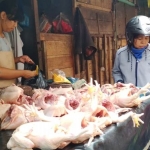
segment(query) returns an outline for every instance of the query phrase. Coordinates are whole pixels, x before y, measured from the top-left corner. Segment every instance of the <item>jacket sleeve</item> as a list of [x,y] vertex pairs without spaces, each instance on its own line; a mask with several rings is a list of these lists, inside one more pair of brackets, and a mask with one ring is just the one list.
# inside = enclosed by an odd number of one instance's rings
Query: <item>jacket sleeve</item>
[[120,67],[120,63],[119,54],[117,50],[114,63],[114,65],[112,70],[112,74],[114,79],[115,84],[117,82],[123,82],[121,83],[125,82],[123,80],[121,71],[119,65]]

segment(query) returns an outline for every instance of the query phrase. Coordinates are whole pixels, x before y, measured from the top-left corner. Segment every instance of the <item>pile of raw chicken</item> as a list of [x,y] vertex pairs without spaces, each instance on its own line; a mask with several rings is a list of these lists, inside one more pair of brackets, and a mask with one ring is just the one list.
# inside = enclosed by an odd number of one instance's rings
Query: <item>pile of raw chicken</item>
[[113,123],[123,122],[125,120],[130,117],[132,118],[134,127],[138,127],[141,123],[145,123],[139,118],[144,114],[137,114],[132,111],[132,107],[140,106],[141,102],[150,98],[150,95],[146,96],[145,93],[147,93],[150,87],[150,83],[141,88],[137,88],[132,84],[128,84],[116,83],[113,85],[109,84],[105,84],[101,86],[95,81],[91,80],[91,82],[87,84],[83,87],[74,91],[72,88],[50,88],[49,90],[41,89],[33,89],[33,95],[29,96],[25,95],[23,89],[15,85],[10,86],[2,90],[0,94],[0,103],[1,130],[13,129],[14,131],[12,135],[7,144],[7,149],[18,150],[32,150],[33,148],[46,149],[52,149],[63,148],[71,143],[82,143],[87,141],[87,147],[91,143],[95,136],[103,134],[103,129],[107,126]]

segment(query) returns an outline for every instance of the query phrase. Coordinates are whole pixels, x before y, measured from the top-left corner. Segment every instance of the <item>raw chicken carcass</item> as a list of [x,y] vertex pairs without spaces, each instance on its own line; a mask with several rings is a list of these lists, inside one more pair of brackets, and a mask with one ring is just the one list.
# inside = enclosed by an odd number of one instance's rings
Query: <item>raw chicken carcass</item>
[[27,123],[27,120],[24,114],[24,108],[23,108],[20,106],[14,104],[12,105],[11,106],[7,112],[6,112],[1,124],[1,128],[2,130],[11,129],[15,129],[22,124]]
[[86,132],[79,137],[72,141],[74,143],[80,143],[84,142],[84,141],[89,139],[89,143],[91,142],[96,135],[100,135],[104,133],[100,130],[99,126],[101,125],[101,122],[94,122],[94,118],[96,117],[90,116],[92,115],[86,112],[73,112],[71,113],[70,113],[60,118],[60,125],[65,128],[69,132],[74,134],[79,132],[80,131],[84,129],[86,130],[87,128],[87,132]]
[[33,99],[36,106],[42,109],[46,109],[48,107],[52,105],[50,104],[54,104],[57,103],[58,99],[58,96],[47,90],[43,89],[34,89],[33,91],[34,93],[32,97],[32,99]]
[[148,89],[150,86],[150,84],[148,84],[146,85],[140,89],[139,90],[138,92],[132,93],[134,92],[134,88],[132,89],[133,88],[128,88],[120,91],[120,92],[115,93],[109,97],[109,100],[114,104],[119,106],[120,107],[130,107],[139,106],[141,103],[142,102],[145,100],[149,99],[150,97],[150,95],[146,96],[140,97],[141,94],[143,94],[148,91]]
[[64,104],[58,104],[50,106],[49,106],[43,110],[43,111],[46,116],[53,117],[59,117],[66,114],[66,112],[67,114],[66,109]]
[[3,89],[0,95],[0,98],[4,103],[13,104],[21,105],[23,102],[22,101],[22,97],[24,94],[24,90],[21,88],[13,84],[13,85],[10,86],[5,88],[6,89]]
[[113,84],[115,85],[109,84],[105,84],[101,86],[101,88],[102,92],[108,94],[106,95],[111,95],[115,93],[120,92],[122,90],[126,89],[133,88],[138,91],[138,88],[134,85],[131,83],[126,84],[118,82],[118,83]]
[[81,143],[89,139],[87,146],[89,146],[94,138],[94,137],[98,135],[102,135],[104,133],[100,130],[99,125],[100,127],[101,123],[93,122],[88,122],[87,128],[86,126],[84,129],[88,129],[87,132],[86,132],[71,142],[74,143]]
[[70,133],[62,127],[57,124],[48,122],[32,122],[30,123],[29,123],[22,125],[15,130],[7,144],[7,148],[10,149],[14,149],[25,150],[25,149],[29,150],[33,148],[37,148],[50,150],[56,149],[60,147],[64,147],[64,144],[69,143],[74,140],[80,136],[84,133],[88,131],[88,129],[84,130],[84,129],[75,134]]
[[19,106],[14,104],[12,105],[11,105],[10,109],[6,112],[3,118],[1,125],[1,129],[5,130],[8,129],[15,129],[19,126],[26,123],[30,122],[39,121],[56,122],[58,122],[58,118],[50,117],[45,116],[43,112],[44,111],[38,111],[36,107],[35,108],[34,104],[32,105],[28,105],[24,104],[22,108],[22,106]]
[[47,105],[47,106],[43,111],[46,116],[53,117],[59,117],[66,114],[67,113],[65,104],[66,98],[67,97],[62,96],[58,96],[57,99],[56,103],[50,104],[52,105]]
[[69,92],[69,93],[73,92],[73,89],[71,87],[67,88],[64,88],[61,87],[57,88],[50,88],[49,91],[56,95],[64,95]]
[[0,104],[0,118],[2,121],[4,117],[6,112],[10,109],[11,105],[12,104]]

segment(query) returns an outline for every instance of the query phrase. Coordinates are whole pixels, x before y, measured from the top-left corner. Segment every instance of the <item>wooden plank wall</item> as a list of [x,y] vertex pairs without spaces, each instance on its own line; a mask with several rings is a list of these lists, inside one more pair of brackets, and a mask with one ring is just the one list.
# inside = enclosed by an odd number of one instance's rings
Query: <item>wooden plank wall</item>
[[[117,34],[116,50],[115,48],[116,51],[120,48],[126,45],[127,43],[126,44],[125,32],[125,28],[128,21],[133,17],[137,15],[137,9],[133,7],[123,3],[116,3],[116,36]],[[133,2],[133,1],[134,0],[130,1]]]
[[58,69],[64,72],[67,77],[74,77],[74,72],[73,47],[73,36],[71,35],[59,34],[45,33],[41,33],[40,36],[40,38],[42,42],[42,44],[44,55],[45,61],[44,59],[45,73],[47,79],[52,79],[52,72],[56,69]]
[[113,60],[114,51],[113,50],[113,37],[109,35],[103,34],[105,35],[99,36],[93,36],[94,43],[98,50],[97,51],[93,57],[92,60],[87,60],[87,61],[83,59],[81,55],[78,57],[77,55],[75,60],[77,67],[78,65],[78,73],[75,74],[75,77],[79,78],[83,78],[89,82],[92,77],[95,81],[96,80],[102,85],[106,83],[109,83],[113,84],[112,72]]
[[[134,8],[123,3],[116,2],[116,15],[112,10],[112,4],[113,0],[73,0],[73,9],[74,11],[76,6],[80,8],[91,35],[95,44],[98,50],[91,60],[87,61],[84,60],[82,55],[73,56],[72,52],[73,48],[73,38],[69,35],[56,35],[42,34],[37,39],[37,43],[42,43],[42,51],[40,46],[39,49],[39,54],[40,64],[45,67],[44,69],[47,77],[49,80],[52,76],[51,72],[54,69],[59,69],[63,70],[66,74],[66,76],[74,76],[79,78],[83,78],[90,82],[91,76],[95,80],[97,80],[101,85],[107,83],[113,83],[112,72],[112,68],[116,51],[119,48],[126,45],[125,35],[125,25],[128,20],[134,15]],[[35,6],[34,11],[36,17],[37,15],[37,4],[36,0],[33,0]],[[42,58],[41,50],[44,54],[44,61],[40,58]],[[114,22],[118,22],[115,25]],[[75,56],[75,61],[73,60]],[[75,67],[73,66],[75,62]],[[74,71],[75,68],[75,73]]]
[[112,69],[117,49],[118,49],[126,45],[125,32],[125,28],[126,24],[129,20],[131,18],[137,14],[136,10],[137,9],[124,3],[118,2],[115,5],[116,14],[114,16],[114,14],[111,9],[112,9],[112,0],[75,0],[76,4],[74,5],[79,7],[81,11],[89,30],[91,35],[98,50],[96,54],[94,56],[92,60],[87,61],[83,60],[82,56],[76,56],[75,62],[76,62],[77,73],[75,71],[76,77],[80,78],[84,78],[88,81],[89,81],[91,77],[99,82],[101,85],[107,83],[113,83],[112,73]]
[[102,85],[106,83],[113,83],[112,73],[113,57],[113,47],[112,49],[113,44],[113,40],[112,36],[105,34],[100,37],[94,37],[94,41],[96,46],[98,50],[94,57],[93,56],[92,63],[95,68],[94,70],[93,68],[93,79],[97,79],[98,82]]
[[75,59],[76,65],[75,73],[76,77],[80,78],[84,78],[86,81],[90,81],[91,77],[92,78],[97,81],[102,85],[106,83],[113,83],[112,72],[113,61],[114,53],[113,46],[114,42],[113,37],[113,19],[111,10],[112,0],[76,0],[76,6],[78,5],[84,18],[86,23],[94,42],[97,49],[97,51],[93,57],[92,60],[88,60],[88,61],[84,60],[82,56],[80,55],[76,55]]
[[125,35],[125,31],[126,23],[133,17],[137,14],[137,12],[136,8],[133,7],[126,4],[119,2],[121,3],[116,3],[116,33],[118,37],[119,35],[119,39],[121,35],[124,39],[126,37],[124,37]]

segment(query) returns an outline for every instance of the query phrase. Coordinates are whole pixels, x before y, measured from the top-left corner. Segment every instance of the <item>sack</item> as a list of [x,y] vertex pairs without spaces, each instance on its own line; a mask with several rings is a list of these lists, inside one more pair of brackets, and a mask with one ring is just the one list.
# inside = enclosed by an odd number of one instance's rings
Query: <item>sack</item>
[[63,13],[59,13],[61,14],[59,15],[53,20],[52,24],[53,32],[56,33],[64,33],[62,34],[68,33],[72,33],[73,31],[72,26],[71,28],[71,23],[70,22],[67,18]]
[[[44,89],[48,88],[48,84],[46,79],[45,78],[45,77],[42,71],[40,69],[39,72],[38,76],[33,77],[29,79],[26,79],[22,77],[21,83],[23,84],[21,85],[26,85],[30,86],[34,88],[40,88]],[[36,65],[35,64],[31,64],[25,63],[24,66],[24,70],[32,70],[30,71],[36,70]]]

